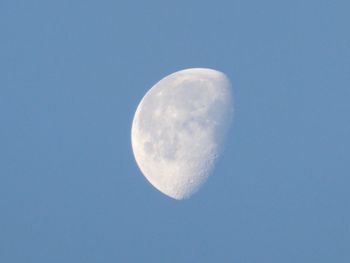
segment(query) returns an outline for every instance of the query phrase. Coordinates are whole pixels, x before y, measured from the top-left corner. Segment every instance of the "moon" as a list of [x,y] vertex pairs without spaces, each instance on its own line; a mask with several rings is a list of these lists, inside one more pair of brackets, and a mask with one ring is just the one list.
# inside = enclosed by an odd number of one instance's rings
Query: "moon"
[[169,75],[162,79],[149,90],[142,99],[137,108],[133,120],[131,132],[131,143],[135,159],[141,171],[148,181],[158,190],[168,196],[178,200],[187,199],[197,192],[206,181],[212,172],[216,162],[222,151],[225,139],[228,133],[233,114],[233,99],[230,81],[225,74],[216,70],[205,68],[192,68],[179,71]]

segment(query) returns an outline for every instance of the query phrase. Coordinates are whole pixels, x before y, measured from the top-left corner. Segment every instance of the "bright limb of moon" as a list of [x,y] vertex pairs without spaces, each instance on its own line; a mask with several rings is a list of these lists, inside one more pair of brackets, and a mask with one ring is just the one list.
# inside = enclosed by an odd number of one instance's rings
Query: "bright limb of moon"
[[131,137],[133,152],[137,163],[142,173],[153,186],[166,195],[179,200],[188,198],[200,188],[210,175],[221,152],[231,121],[233,113],[233,102],[230,82],[226,75],[216,70],[203,68],[193,68],[176,72],[167,76],[154,85],[145,95],[139,104],[133,119]]

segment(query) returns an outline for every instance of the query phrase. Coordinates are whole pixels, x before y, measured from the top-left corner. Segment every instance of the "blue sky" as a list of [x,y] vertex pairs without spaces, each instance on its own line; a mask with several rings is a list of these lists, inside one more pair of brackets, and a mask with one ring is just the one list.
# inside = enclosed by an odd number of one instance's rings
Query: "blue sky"
[[[0,262],[207,262],[278,263],[329,262],[350,263],[349,158],[350,66],[349,1],[138,1],[32,1],[0,0]],[[159,79],[175,71],[191,67],[209,67],[225,72],[233,83],[235,102],[235,118],[224,155],[213,175],[202,190],[188,201],[179,202],[168,198],[151,187],[138,169],[131,152],[130,131],[134,111],[145,92]]]

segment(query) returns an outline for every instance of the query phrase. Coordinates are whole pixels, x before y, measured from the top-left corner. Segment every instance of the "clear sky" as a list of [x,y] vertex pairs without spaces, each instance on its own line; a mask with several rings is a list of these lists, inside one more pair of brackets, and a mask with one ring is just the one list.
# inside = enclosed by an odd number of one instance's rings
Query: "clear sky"
[[[141,262],[202,262],[269,263],[350,262],[350,162],[349,158],[350,134],[350,66],[349,1],[281,1],[277,0],[203,1],[164,1],[72,0],[50,1],[0,0],[0,262],[12,263]],[[130,142],[131,123],[135,109],[145,92],[157,81],[172,72],[191,67],[208,67],[224,71],[233,82],[235,101],[235,118],[224,155],[210,179],[201,191],[189,200],[180,202],[169,198],[154,189],[141,174],[133,158]]]

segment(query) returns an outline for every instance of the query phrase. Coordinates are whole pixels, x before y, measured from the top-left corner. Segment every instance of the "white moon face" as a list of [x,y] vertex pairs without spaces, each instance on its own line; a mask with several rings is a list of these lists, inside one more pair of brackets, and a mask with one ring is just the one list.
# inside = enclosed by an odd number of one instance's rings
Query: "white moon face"
[[138,106],[133,120],[131,137],[133,152],[137,163],[143,174],[153,186],[163,193],[175,199],[186,199],[196,192],[207,179],[214,167],[215,162],[220,154],[223,143],[231,122],[233,107],[230,82],[224,74],[216,70],[201,68],[194,68],[176,72],[164,78],[154,85],[145,95]]

